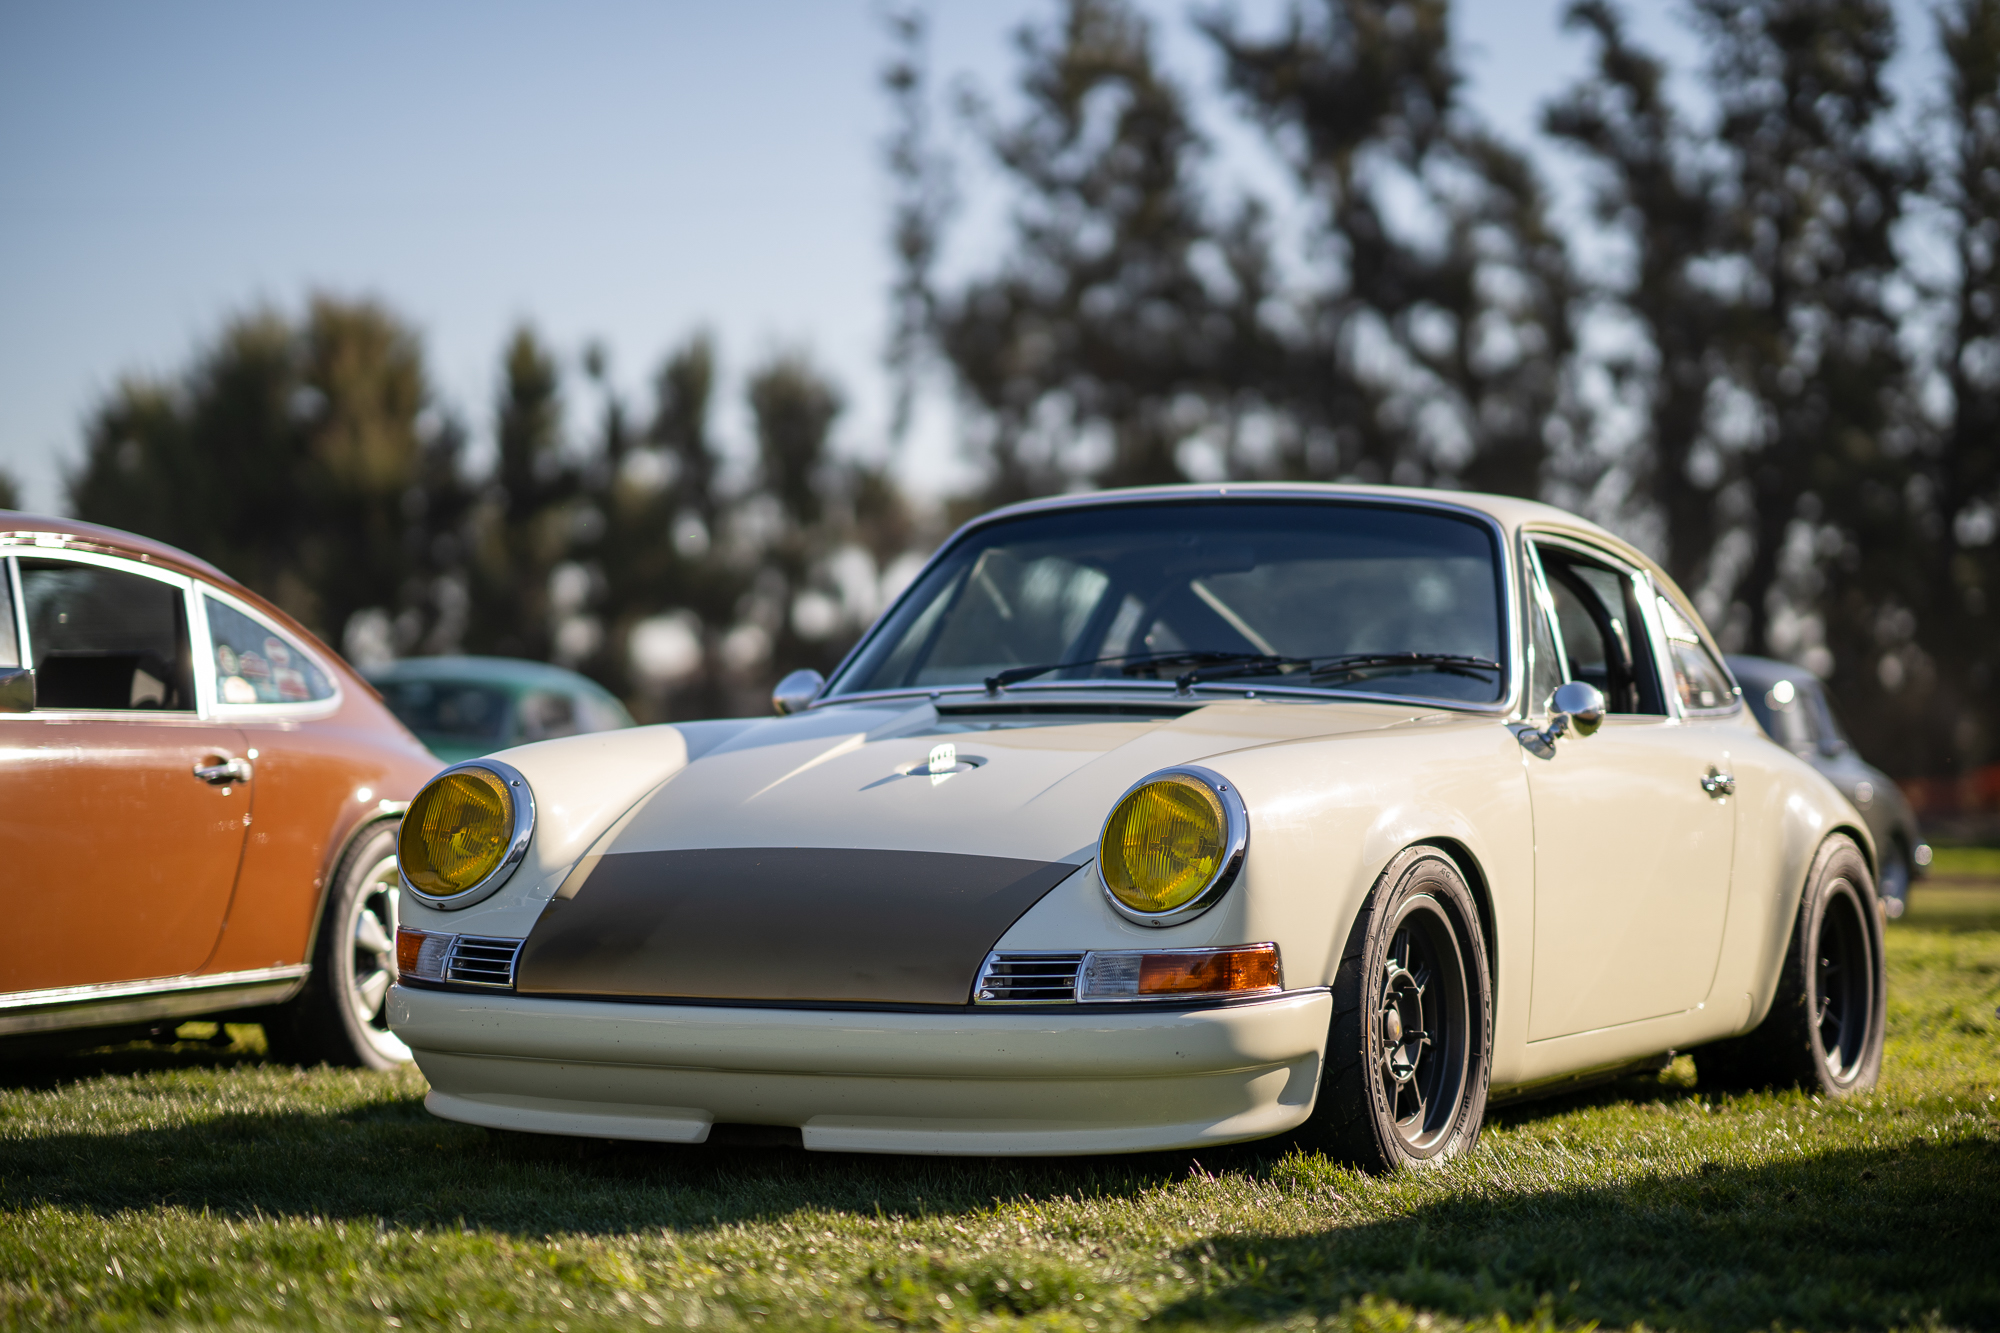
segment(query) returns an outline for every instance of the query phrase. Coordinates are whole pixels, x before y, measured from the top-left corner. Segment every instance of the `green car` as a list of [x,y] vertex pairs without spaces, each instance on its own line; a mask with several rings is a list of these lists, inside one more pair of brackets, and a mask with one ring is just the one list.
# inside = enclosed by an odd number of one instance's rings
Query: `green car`
[[411,657],[363,673],[392,711],[439,759],[451,764],[535,741],[634,726],[634,720],[618,699],[593,681],[573,671],[533,660],[474,656]]

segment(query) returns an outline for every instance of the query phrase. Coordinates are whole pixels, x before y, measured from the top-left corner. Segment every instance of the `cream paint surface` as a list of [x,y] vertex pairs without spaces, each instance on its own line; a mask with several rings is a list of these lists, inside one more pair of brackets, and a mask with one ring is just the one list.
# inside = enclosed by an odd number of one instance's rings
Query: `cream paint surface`
[[[767,725],[699,759],[645,801],[621,829],[612,851],[646,851],[749,846],[836,847],[947,852],[1082,864],[1092,857],[1103,817],[1128,786],[1159,767],[1202,760],[1304,733],[1325,735],[1375,730],[1408,718],[1416,709],[1383,705],[1248,703],[1221,703],[1172,719],[974,728],[964,719],[939,720],[930,708],[899,713],[872,733],[857,729],[882,715],[875,710],[854,709],[854,729],[824,730],[844,710],[826,709],[808,738],[788,741],[783,725]],[[942,738],[954,742],[960,759],[984,761],[941,782],[906,774]]]
[[1594,737],[1565,736],[1551,759],[1532,759],[1527,766],[1536,838],[1536,951],[1530,1040],[1540,1040],[1677,1013],[1703,1004],[1713,980],[1729,902],[1737,802],[1709,796],[1699,784],[1710,768],[1730,771],[1732,730],[1707,722],[1660,720],[1609,721]]
[[404,892],[399,905],[401,924],[416,929],[525,938],[546,903],[573,867],[615,821],[667,777],[686,766],[687,745],[679,731],[669,725],[602,732],[524,746],[498,755],[524,775],[535,795],[537,826],[522,864],[495,895],[468,908],[446,912],[423,906]]

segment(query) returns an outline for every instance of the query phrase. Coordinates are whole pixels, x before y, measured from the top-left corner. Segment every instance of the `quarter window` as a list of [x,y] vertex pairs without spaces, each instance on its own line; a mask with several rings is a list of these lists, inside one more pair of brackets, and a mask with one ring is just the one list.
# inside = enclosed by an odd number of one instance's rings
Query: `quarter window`
[[1658,604],[1669,656],[1673,666],[1676,689],[1683,709],[1704,710],[1728,707],[1734,701],[1736,690],[1727,672],[1709,651],[1692,623],[1670,598],[1661,596]]
[[1555,620],[1567,659],[1570,678],[1594,685],[1602,692],[1611,713],[1664,715],[1666,708],[1647,644],[1639,596],[1632,574],[1564,548],[1544,545],[1537,550],[1546,575]]
[[333,684],[317,666],[291,642],[244,614],[212,598],[204,598],[215,660],[218,701],[223,704],[259,704],[308,702],[332,698]]
[[36,707],[50,709],[193,710],[194,700],[185,595],[181,588],[157,579],[97,565],[25,558],[18,566],[36,678]]

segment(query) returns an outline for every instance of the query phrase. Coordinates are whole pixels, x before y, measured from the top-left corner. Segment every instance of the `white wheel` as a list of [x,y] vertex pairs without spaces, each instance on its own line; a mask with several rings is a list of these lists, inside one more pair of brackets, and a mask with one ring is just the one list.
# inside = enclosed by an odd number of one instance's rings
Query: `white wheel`
[[412,1058],[409,1048],[387,1028],[386,997],[397,976],[395,950],[400,885],[395,855],[389,854],[364,867],[347,908],[341,937],[350,943],[343,956],[333,960],[341,974],[334,979],[346,1000],[353,1033],[387,1062],[402,1063]]

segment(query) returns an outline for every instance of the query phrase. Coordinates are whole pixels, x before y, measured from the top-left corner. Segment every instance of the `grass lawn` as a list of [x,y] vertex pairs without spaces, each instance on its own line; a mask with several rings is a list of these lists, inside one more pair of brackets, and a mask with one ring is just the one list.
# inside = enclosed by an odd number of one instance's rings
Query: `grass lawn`
[[783,1150],[643,1146],[493,1133],[434,1120],[421,1108],[422,1079],[266,1065],[251,1027],[231,1047],[130,1048],[0,1069],[0,1327],[212,1325],[393,1328],[802,1327],[1129,1329],[1134,1326],[1408,1328],[1634,1326],[1713,1329],[2000,1328],[2000,883],[1961,880],[1918,891],[1911,915],[1890,928],[1890,1039],[1881,1090],[1843,1105],[1793,1094],[1717,1097],[1698,1090],[1685,1057],[1659,1077],[1495,1113],[1476,1154],[1441,1171],[1378,1181],[1272,1146],[1140,1157],[1023,1162],[822,1156]]

